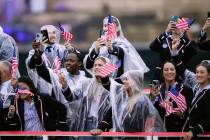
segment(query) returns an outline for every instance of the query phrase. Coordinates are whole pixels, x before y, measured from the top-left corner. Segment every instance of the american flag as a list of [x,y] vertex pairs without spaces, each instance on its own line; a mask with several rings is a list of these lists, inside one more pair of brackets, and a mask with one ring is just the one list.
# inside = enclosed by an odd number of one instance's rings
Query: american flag
[[112,40],[116,38],[117,36],[116,26],[114,22],[113,23],[113,18],[110,14],[108,17],[108,28],[107,35],[107,39]]
[[187,108],[186,100],[184,96],[179,92],[177,91],[175,87],[173,88],[171,88],[169,92],[168,90],[168,96],[174,101],[175,101],[178,107],[181,111],[182,112],[184,112]]
[[54,68],[55,73],[58,73],[56,74],[60,73],[61,65],[61,60],[59,56],[59,50],[57,50],[57,56],[55,58],[54,62],[55,70]]
[[179,18],[176,24],[176,27],[179,29],[189,30],[190,27],[188,22],[187,18],[181,17],[183,18]]
[[170,115],[173,111],[173,108],[172,107],[168,102],[164,101],[161,103],[163,105],[166,111],[166,116]]
[[61,32],[61,35],[65,38],[63,39],[67,42],[71,42],[73,38],[73,34],[72,34],[69,32],[64,31],[64,29],[60,23],[57,24],[59,24],[59,28]]
[[18,63],[18,57],[17,59],[16,51],[13,52],[12,65],[12,76],[15,77],[16,77],[16,76],[18,69],[19,64]]
[[105,77],[107,76],[116,70],[117,70],[117,67],[113,64],[107,63],[101,68],[100,72],[100,76]]

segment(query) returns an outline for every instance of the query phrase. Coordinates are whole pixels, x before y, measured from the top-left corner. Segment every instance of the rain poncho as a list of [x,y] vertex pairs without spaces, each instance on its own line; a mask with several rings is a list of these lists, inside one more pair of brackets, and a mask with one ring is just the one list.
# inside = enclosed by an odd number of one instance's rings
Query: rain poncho
[[[100,83],[94,78],[92,78],[88,87],[85,93],[84,92],[84,96],[82,99],[73,101],[69,104],[73,110],[69,110],[71,111],[73,116],[72,121],[74,124],[75,125],[71,124],[71,126],[70,130],[79,131],[89,131],[95,128],[97,128],[99,121],[100,123],[103,119],[103,118],[111,106],[110,97],[110,92],[103,87],[101,83]],[[122,85],[119,84],[112,80],[112,82],[111,82],[113,90],[115,90],[115,93],[121,93],[122,91]]]
[[0,26],[0,61],[6,60],[10,62],[12,62],[12,60],[14,53],[18,60],[17,61],[19,60],[19,56],[18,49],[17,45],[15,41],[12,37],[5,33],[4,33],[2,28]]
[[11,80],[8,80],[1,84],[0,85],[1,89],[0,87],[0,108],[8,108],[10,106],[11,102],[11,100],[15,97],[15,93],[13,87],[11,83]]
[[[123,74],[121,77],[122,81],[126,77],[131,81],[132,85],[131,89],[133,94],[131,97],[128,97],[126,91],[120,94],[124,94],[121,99],[124,99],[120,101],[116,99],[115,92],[111,90],[111,95],[115,95],[112,98],[112,108],[114,113],[113,114],[113,130],[115,131],[136,132],[150,132],[165,131],[165,128],[163,123],[157,111],[148,97],[144,94],[143,87],[143,73],[140,71],[136,70],[132,70]],[[118,95],[119,97],[119,92]]]
[[90,83],[91,78],[87,78],[85,75],[85,72],[83,71],[79,71],[79,74],[77,75],[72,75],[65,69],[67,68],[62,68],[61,71],[62,75],[63,73],[67,80],[67,83],[71,91],[73,96],[73,100],[76,100],[82,98],[84,93],[85,92],[87,88]]
[[[53,70],[55,68],[54,64],[55,57],[59,55],[59,56],[61,59],[63,58],[65,49],[64,46],[58,44],[60,36],[58,29],[57,29],[52,25],[46,25],[42,27],[41,26],[41,30],[45,30],[45,29],[50,31],[55,30],[56,32],[56,43],[55,43],[51,45],[53,49],[52,51],[52,55],[50,55],[54,57],[49,57],[47,56],[48,52],[46,48],[47,46],[48,45],[44,46],[44,51],[41,56],[44,63],[47,67],[48,68],[51,79],[51,83],[48,82],[38,75],[37,71],[35,67],[33,68],[29,67],[29,63],[31,58],[34,54],[35,53],[34,49],[30,51],[27,59],[26,60],[26,66],[29,77],[32,79],[35,86],[41,93],[46,93],[50,95],[51,97],[52,91],[53,89],[57,100],[63,103],[66,102],[64,97],[61,91],[61,86],[59,82],[58,78],[56,74]],[[53,63],[51,63],[52,61]]]
[[[149,70],[148,68],[136,50],[132,44],[125,38],[122,30],[121,25],[119,21],[116,17],[112,17],[118,22],[119,33],[117,38],[113,40],[113,46],[120,47],[123,49],[124,53],[124,57],[123,61],[124,65],[123,66],[124,72],[131,70],[139,70],[143,72],[148,72]],[[106,46],[104,46],[100,48],[99,56],[101,56],[109,58],[111,63],[112,63],[119,67],[121,64],[122,63],[121,60],[118,59],[117,56],[109,54]],[[96,42],[94,42],[89,50],[89,54],[96,46],[95,45]],[[84,59],[84,65],[86,68],[86,63],[88,55],[86,55]]]

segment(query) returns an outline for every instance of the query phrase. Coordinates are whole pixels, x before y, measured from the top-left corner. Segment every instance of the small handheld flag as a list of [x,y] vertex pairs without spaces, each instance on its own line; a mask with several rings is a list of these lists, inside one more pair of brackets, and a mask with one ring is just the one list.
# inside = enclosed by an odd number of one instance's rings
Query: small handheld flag
[[182,95],[180,91],[177,91],[176,87],[171,87],[170,91],[168,91],[168,95],[171,99],[175,101],[178,107],[181,111],[182,112],[184,112],[187,108],[186,100],[184,96]]
[[57,55],[54,61],[55,70],[54,68],[55,73],[58,73],[56,74],[60,73],[61,65],[61,60],[59,56],[59,51],[57,49]]
[[117,36],[116,26],[113,21],[113,18],[110,14],[108,17],[108,28],[107,39],[112,40],[116,38]]
[[100,76],[105,77],[107,76],[116,70],[117,70],[117,67],[113,64],[108,63],[106,64],[101,68],[100,72]]
[[63,36],[65,41],[67,42],[71,42],[73,38],[73,34],[72,34],[69,32],[64,31],[64,29],[60,23],[58,23],[60,31],[61,31],[61,35]]

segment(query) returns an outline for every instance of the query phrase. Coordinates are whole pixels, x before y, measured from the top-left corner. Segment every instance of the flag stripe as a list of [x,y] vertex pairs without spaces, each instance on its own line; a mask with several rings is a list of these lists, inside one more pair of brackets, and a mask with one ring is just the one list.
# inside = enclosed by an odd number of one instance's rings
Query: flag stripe
[[118,69],[117,68],[115,65],[107,63],[108,64],[106,64],[101,68],[100,73],[101,76],[104,77],[108,76],[108,75]]

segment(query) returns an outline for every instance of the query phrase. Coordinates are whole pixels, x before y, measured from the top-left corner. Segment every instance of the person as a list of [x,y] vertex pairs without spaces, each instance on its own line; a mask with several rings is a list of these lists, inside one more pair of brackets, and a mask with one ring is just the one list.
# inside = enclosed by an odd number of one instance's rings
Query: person
[[6,60],[10,62],[11,64],[12,62],[13,57],[14,53],[16,57],[17,55],[17,60],[19,60],[19,56],[18,49],[16,42],[11,36],[5,33],[4,32],[2,27],[0,25],[0,61]]
[[[108,39],[104,45],[104,41],[103,36],[101,36],[94,42],[89,50],[89,53],[85,56],[84,61],[84,67],[87,69],[91,69],[93,66],[94,61],[97,57],[98,56],[102,56],[106,57],[110,59],[111,63],[115,64],[118,68],[118,71],[115,72],[112,77],[117,78],[118,76],[118,78],[125,72],[133,69],[140,70],[144,72],[148,72],[149,70],[148,68],[136,50],[133,46],[124,36],[121,25],[117,17],[111,16],[115,25],[117,33],[117,37],[116,38],[112,40]],[[107,34],[108,30],[108,18],[110,17],[105,17],[103,21],[103,28],[104,34]]]
[[[72,100],[75,100],[82,98],[84,96],[83,94],[86,90],[89,84],[90,80],[90,78],[88,78],[85,76],[85,72],[81,70],[82,62],[82,57],[80,52],[75,48],[68,48],[65,54],[65,62],[64,64],[65,66],[66,67],[61,69],[61,74],[59,74],[59,81],[62,86],[62,92],[65,93],[67,93],[63,91],[70,90],[71,94],[72,92],[71,96],[64,94],[64,95],[67,100],[71,100],[66,98],[72,98]],[[44,77],[44,74],[43,75]]]
[[210,40],[207,40],[207,30],[210,26],[210,18],[209,16],[206,20],[204,25],[203,26],[201,32],[200,30],[199,39],[197,42],[197,45],[199,49],[207,51],[210,51],[209,47],[210,45]]
[[[101,122],[109,109],[110,109],[111,106],[110,101],[110,92],[104,88],[102,84],[105,86],[109,84],[105,83],[110,81],[106,79],[109,79],[109,76],[103,77],[100,75],[100,71],[106,63],[110,62],[107,58],[101,57],[99,57],[95,59],[95,60],[93,68],[93,72],[94,76],[89,83],[89,85],[83,96],[84,97],[79,100],[75,101],[73,101],[74,105],[78,108],[74,120],[75,118],[75,123],[74,127],[76,128],[76,131],[89,131],[93,129],[97,128],[99,122]],[[116,82],[114,80],[113,82],[114,84],[112,88],[114,90],[118,93],[121,89],[122,91],[122,86]]]
[[210,76],[210,66],[208,62],[207,61],[203,61],[199,64],[197,65],[196,69],[196,73],[194,73],[188,70],[183,64],[178,53],[177,52],[177,47],[179,43],[179,40],[173,47],[173,53],[171,54],[176,62],[177,66],[177,68],[184,78],[184,83],[188,83],[188,84],[193,90],[193,97],[190,108],[188,111],[186,120],[182,129],[182,131],[187,132],[183,139],[186,140],[192,140],[190,139],[197,140],[204,140],[209,138],[197,137],[199,134],[203,134],[205,132],[209,132],[210,130],[210,120],[208,116],[210,115],[210,108],[208,104],[209,104],[210,98],[210,80],[209,82]]
[[15,93],[15,83],[12,83],[12,67],[11,63],[5,60],[6,61],[0,61],[0,97],[2,98],[0,98],[2,105],[1,103],[1,107],[5,107],[3,108],[9,107],[8,105],[10,102],[10,97],[8,96],[16,94]]
[[[7,125],[6,129],[10,131],[53,131],[60,130],[64,131],[68,130],[68,128],[66,124],[66,112],[67,114],[66,108],[63,104],[57,101],[48,95],[44,94],[38,92],[30,78],[26,76],[23,76],[18,79],[18,85],[17,96],[14,100],[10,105],[8,113],[5,117],[5,122]],[[40,139],[40,137],[26,137],[27,140],[30,139]]]
[[5,60],[4,61],[0,61],[0,129],[1,131],[5,130],[4,118],[4,114],[8,111],[9,106],[11,102],[15,97],[15,91],[14,86],[12,82],[12,68],[11,63]]
[[[193,95],[192,89],[185,85],[180,81],[178,80],[176,67],[174,63],[171,61],[165,61],[167,62],[163,63],[162,70],[162,74],[161,74],[165,82],[160,85],[153,83],[150,92],[150,97],[161,117],[164,122],[166,128],[168,132],[181,132],[186,118],[185,114],[186,114],[189,109],[190,108]],[[181,139],[179,138],[167,138],[170,139]]]
[[18,47],[15,40],[14,41],[13,37],[5,33],[4,32],[2,27],[0,25],[0,61],[8,61],[12,64],[15,64],[17,68],[14,69],[13,76],[12,74],[13,79],[16,79],[20,77],[20,74],[18,68],[19,58],[19,54]]
[[[109,128],[112,124],[112,131],[135,132],[152,132],[165,131],[165,128],[163,122],[160,117],[158,112],[155,108],[150,100],[147,96],[143,91],[143,75],[142,71],[136,70],[132,70],[124,73],[121,77],[124,86],[123,91],[120,96],[121,96],[120,100],[115,100],[117,98],[113,97],[112,97],[114,100],[112,100],[112,111],[109,111],[109,116],[106,117],[108,118],[104,118],[104,120],[109,123],[104,123],[102,122],[98,127],[104,129],[106,124],[110,124],[106,127]],[[100,133],[101,132],[96,129],[91,131],[91,134],[95,135]],[[143,138],[134,138],[137,139],[145,139]],[[124,138],[127,139],[134,139],[132,138]],[[115,96],[117,94],[110,94]]]
[[59,100],[63,103],[68,106],[68,116],[67,116],[70,128],[72,132],[76,127],[70,124],[74,124],[72,119],[75,114],[76,110],[78,107],[74,106],[74,103],[71,103],[72,101],[80,99],[84,97],[84,94],[88,87],[90,82],[90,79],[86,77],[84,71],[80,70],[81,65],[82,63],[82,59],[81,55],[79,51],[75,49],[67,49],[65,53],[65,68],[60,69],[60,74],[55,74],[52,70],[48,68],[44,65],[43,60],[41,56],[39,53],[35,53],[31,60],[32,61],[34,62],[36,67],[37,73],[39,76],[49,83],[56,86],[57,87],[54,87],[52,91],[52,95],[57,91],[59,92],[59,96],[55,96],[60,98],[55,99],[61,99],[65,97],[65,100]]
[[33,61],[31,60],[35,53],[40,53],[43,60],[44,65],[49,68],[55,71],[57,67],[58,66],[54,63],[57,63],[57,59],[60,59],[61,61],[61,66],[62,68],[62,63],[64,56],[65,47],[59,44],[60,33],[58,29],[55,26],[51,25],[46,25],[42,27],[41,26],[41,31],[46,30],[47,30],[48,35],[48,39],[46,39],[40,42],[33,41],[32,44],[33,49],[31,50],[30,51],[28,56],[26,60],[26,66],[29,77],[32,79],[36,87],[43,93],[48,93],[50,96],[52,92],[53,87],[56,92],[59,92],[54,88],[55,86],[51,87],[53,86],[50,84],[38,75],[37,72],[36,67]]
[[163,77],[158,77],[160,72],[161,72],[161,67],[163,63],[164,62],[173,58],[171,56],[170,54],[172,47],[172,41],[176,38],[180,38],[181,42],[178,51],[184,64],[187,65],[188,65],[189,60],[197,53],[196,48],[196,42],[189,39],[189,38],[186,31],[183,29],[178,29],[176,26],[176,22],[171,19],[165,31],[165,32],[162,33],[151,42],[149,47],[150,47],[151,50],[160,54],[160,63],[156,66],[154,76],[152,80],[159,80],[161,83],[164,82],[162,78]]

